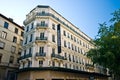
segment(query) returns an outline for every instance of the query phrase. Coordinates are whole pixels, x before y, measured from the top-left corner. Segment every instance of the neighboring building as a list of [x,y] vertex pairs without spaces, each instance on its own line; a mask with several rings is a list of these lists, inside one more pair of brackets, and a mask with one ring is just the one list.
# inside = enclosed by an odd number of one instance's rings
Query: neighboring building
[[21,56],[19,60],[20,64],[20,66],[18,74],[18,80],[89,80],[107,80],[106,69],[102,68],[101,66],[93,65],[93,64],[90,59],[89,60],[86,56],[87,53],[86,52],[90,50],[92,48],[94,48],[94,46],[91,42],[92,39],[89,37],[70,22],[63,17],[49,6],[38,5],[38,6],[31,11],[30,12],[30,13],[26,15],[26,19],[24,22],[25,28],[23,46],[23,50]]
[[13,19],[9,18],[8,18],[5,16],[1,14],[0,15],[0,80],[15,80],[16,76],[16,75],[15,71],[19,68],[18,59],[21,54],[22,49],[23,35],[23,31],[24,31],[23,27],[20,26],[13,21]]

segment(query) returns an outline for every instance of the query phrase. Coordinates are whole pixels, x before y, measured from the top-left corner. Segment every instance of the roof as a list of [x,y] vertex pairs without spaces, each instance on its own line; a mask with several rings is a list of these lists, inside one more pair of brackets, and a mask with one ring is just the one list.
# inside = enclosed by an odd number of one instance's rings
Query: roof
[[77,29],[83,34],[91,40],[93,39],[87,35],[77,27],[74,25],[69,21],[56,11],[54,9],[47,5],[37,5],[35,8],[30,11],[30,13],[37,8],[50,8],[52,10],[64,19]]
[[50,8],[50,6],[44,5],[37,5],[35,8],[30,11],[30,13],[37,8]]
[[7,18],[7,17],[0,13],[0,16],[10,22],[23,30],[24,30],[24,27],[23,27],[19,25],[13,21],[12,20],[11,18]]

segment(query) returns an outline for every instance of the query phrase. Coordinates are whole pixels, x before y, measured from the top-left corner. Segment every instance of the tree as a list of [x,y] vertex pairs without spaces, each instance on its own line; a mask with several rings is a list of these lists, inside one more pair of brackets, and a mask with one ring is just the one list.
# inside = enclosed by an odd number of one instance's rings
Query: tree
[[114,80],[120,80],[120,8],[119,10],[114,12],[113,14],[112,12],[113,17],[110,21],[111,25],[110,26],[106,26],[108,25],[104,22],[103,24],[99,24],[100,26],[98,33],[98,34],[94,40],[93,41],[95,45],[95,48],[91,49],[88,53],[87,55],[93,62],[102,66],[106,68],[110,68],[108,69],[114,74],[116,79]]

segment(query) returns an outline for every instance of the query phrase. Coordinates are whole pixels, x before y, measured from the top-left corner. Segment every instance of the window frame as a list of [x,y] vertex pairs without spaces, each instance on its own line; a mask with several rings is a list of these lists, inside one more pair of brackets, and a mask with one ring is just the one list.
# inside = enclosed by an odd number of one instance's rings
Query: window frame
[[18,34],[18,27],[17,29],[16,27],[14,32],[17,34]]
[[11,46],[11,53],[15,53],[16,51],[16,46]]
[[13,36],[13,42],[16,43],[17,43],[17,37],[15,36]]
[[21,35],[23,38],[24,33],[25,32],[21,31]]
[[39,47],[39,51],[40,55],[42,53],[44,53],[44,47],[40,46],[42,47]]
[[55,35],[52,35],[52,42],[55,42]]
[[0,64],[2,61],[3,53],[2,55],[0,52]]
[[9,25],[9,23],[5,21],[4,24],[4,28],[8,29]]
[[7,32],[3,31],[2,32],[1,37],[5,39],[6,39],[7,35]]
[[[0,41],[0,49],[4,49],[5,46],[5,43],[4,42]],[[1,44],[4,46],[2,47]],[[2,44],[3,43],[3,44]]]
[[55,24],[53,22],[52,27],[52,29],[55,30]]
[[14,62],[14,56],[10,56],[9,61],[9,63],[13,64]]

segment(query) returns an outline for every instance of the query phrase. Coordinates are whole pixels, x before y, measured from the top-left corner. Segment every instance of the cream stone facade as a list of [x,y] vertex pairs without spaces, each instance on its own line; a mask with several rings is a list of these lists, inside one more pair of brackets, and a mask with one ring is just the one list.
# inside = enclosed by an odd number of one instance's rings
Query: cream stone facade
[[7,17],[1,14],[0,15],[0,80],[14,80],[16,79],[16,75],[15,71],[17,70],[19,66],[18,61],[18,59],[21,54],[22,49],[23,35],[24,30],[23,27],[20,26],[14,22],[13,21],[11,18],[7,18]]
[[20,65],[18,75],[18,80],[107,80],[107,70],[102,67],[98,65],[93,65],[93,64],[90,59],[86,57],[87,51],[88,51],[92,48],[94,48],[94,46],[91,42],[92,39],[89,37],[70,22],[50,7],[48,6],[39,5],[36,7],[26,15],[26,19],[24,22],[25,28],[23,46],[23,50],[20,58],[19,59]]

